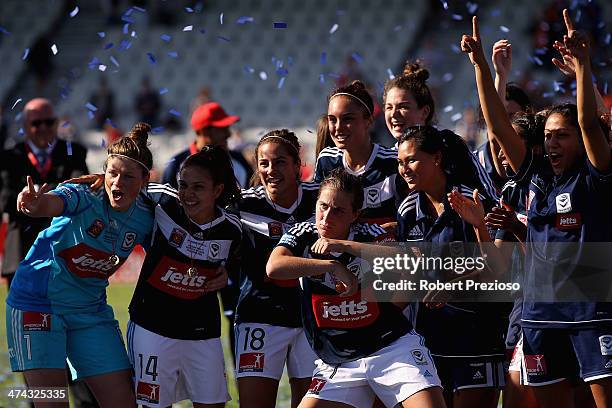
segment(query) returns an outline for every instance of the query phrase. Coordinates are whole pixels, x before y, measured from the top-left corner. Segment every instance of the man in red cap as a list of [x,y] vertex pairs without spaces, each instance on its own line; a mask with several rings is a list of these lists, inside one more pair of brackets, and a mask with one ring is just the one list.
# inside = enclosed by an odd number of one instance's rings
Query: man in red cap
[[209,102],[198,107],[193,113],[191,119],[191,125],[196,134],[195,140],[190,144],[189,148],[175,155],[168,163],[163,175],[162,183],[168,183],[177,189],[177,175],[181,164],[188,156],[197,152],[206,146],[220,146],[227,150],[231,158],[236,178],[242,187],[246,187],[253,172],[252,168],[244,158],[240,152],[234,151],[228,149],[227,140],[231,135],[229,127],[241,119],[240,117],[227,115],[223,108],[216,102]]

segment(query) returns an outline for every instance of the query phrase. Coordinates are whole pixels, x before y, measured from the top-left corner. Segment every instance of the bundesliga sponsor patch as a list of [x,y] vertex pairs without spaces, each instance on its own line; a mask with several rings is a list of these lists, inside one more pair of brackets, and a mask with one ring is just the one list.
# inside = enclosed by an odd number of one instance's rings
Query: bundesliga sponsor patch
[[604,335],[599,337],[600,348],[602,356],[603,355],[612,355],[612,335]]
[[360,291],[349,297],[343,297],[331,295],[326,295],[312,294],[312,306],[318,328],[340,328],[345,329],[365,327],[370,325],[375,322],[379,314],[378,304],[375,302],[368,302],[362,299]]
[[24,331],[51,331],[51,313],[33,312],[23,312],[22,318]]
[[581,213],[570,213],[566,214],[558,214],[556,217],[556,228],[560,230],[571,230],[579,228],[582,226],[581,217]]
[[180,247],[183,243],[186,236],[186,232],[181,229],[175,228],[172,231],[168,240],[168,243],[172,246],[176,248]]
[[160,385],[158,384],[147,383],[139,380],[137,387],[136,397],[138,401],[144,402],[152,404],[159,404],[159,399]]
[[428,363],[427,357],[425,355],[421,350],[417,349],[414,349],[410,351],[417,365],[427,365]]
[[240,354],[239,361],[239,372],[263,372],[264,368],[264,353],[252,352]]
[[313,378],[307,392],[309,393],[318,395],[321,391],[325,385],[327,381],[323,379]]
[[545,359],[544,355],[539,354],[537,355],[524,355],[525,366],[526,368],[527,374],[537,376],[541,375],[545,375],[547,371]]
[[97,219],[87,228],[86,233],[89,235],[93,238],[97,238],[102,232],[104,229],[105,225],[102,220]]

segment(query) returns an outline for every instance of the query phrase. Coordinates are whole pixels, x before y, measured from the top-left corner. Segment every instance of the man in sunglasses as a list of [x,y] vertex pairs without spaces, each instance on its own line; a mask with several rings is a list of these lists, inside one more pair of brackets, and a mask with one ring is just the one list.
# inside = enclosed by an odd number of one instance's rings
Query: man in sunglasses
[[50,101],[42,98],[31,99],[25,106],[23,113],[23,127],[25,140],[19,143],[12,149],[2,152],[0,158],[0,211],[8,215],[8,222],[2,266],[2,276],[7,278],[9,286],[19,263],[28,252],[39,232],[49,226],[50,218],[30,218],[16,211],[17,195],[27,183],[26,176],[31,176],[35,185],[42,186],[45,182],[52,187],[61,182],[73,177],[88,173],[86,162],[86,149],[77,143],[65,141],[57,138],[58,121]]

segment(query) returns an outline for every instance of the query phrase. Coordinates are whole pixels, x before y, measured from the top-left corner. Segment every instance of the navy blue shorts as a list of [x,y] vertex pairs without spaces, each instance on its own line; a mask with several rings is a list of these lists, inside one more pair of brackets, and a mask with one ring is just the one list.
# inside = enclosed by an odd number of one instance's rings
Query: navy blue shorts
[[522,298],[515,300],[512,310],[509,316],[509,321],[508,328],[505,340],[506,349],[513,351],[516,345],[521,337],[521,332],[522,324],[521,326],[522,308],[523,302]]
[[478,388],[493,388],[502,389],[505,384],[505,378],[503,360],[503,356],[487,357],[448,357],[432,356],[444,390],[455,392],[465,389]]
[[523,327],[523,360],[521,364],[521,382],[526,385],[538,386],[556,383],[565,379],[576,382],[579,378],[586,382],[607,377],[612,377],[612,324],[603,324],[596,328],[572,329],[557,329],[547,328],[543,329],[527,328]]

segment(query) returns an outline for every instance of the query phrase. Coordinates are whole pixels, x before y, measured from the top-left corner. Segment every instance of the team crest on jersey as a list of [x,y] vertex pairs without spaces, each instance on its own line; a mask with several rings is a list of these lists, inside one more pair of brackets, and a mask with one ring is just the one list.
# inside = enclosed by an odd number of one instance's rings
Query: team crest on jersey
[[33,312],[23,312],[22,320],[23,322],[23,331],[51,331],[51,313]]
[[213,241],[213,242],[210,243],[209,248],[209,258],[212,259],[216,259],[219,257],[220,251],[220,247],[219,243]]
[[366,194],[366,201],[369,207],[378,204],[380,204],[380,192],[378,188],[368,188],[370,189],[366,189],[365,196]]
[[171,233],[168,242],[170,245],[176,248],[181,247],[183,243],[186,236],[186,232],[183,230],[178,228],[174,228]]
[[121,249],[127,251],[134,247],[136,240],[137,234],[134,232],[126,232],[124,235],[123,241],[122,242]]
[[464,245],[462,241],[453,241],[449,243],[449,246],[450,256],[455,258],[458,257],[464,257],[465,255],[464,249]]
[[604,335],[599,337],[600,346],[601,354],[604,355],[612,355],[612,335]]
[[547,371],[545,357],[541,353],[536,355],[524,355],[524,359],[527,373],[530,375],[540,376],[538,375],[545,375]]
[[318,395],[321,391],[325,385],[327,381],[323,379],[315,378],[313,378],[307,392],[311,394],[314,394]]
[[279,222],[275,221],[268,223],[268,230],[270,238],[280,238],[283,234],[283,224]]
[[93,238],[97,238],[102,232],[104,229],[105,225],[102,220],[97,219],[87,228],[86,233],[89,235]]
[[417,365],[427,365],[428,363],[427,357],[425,355],[421,350],[417,349],[410,350],[414,360]]
[[361,275],[361,266],[359,261],[357,258],[357,262],[353,261],[353,262],[347,265],[347,269],[352,273],[359,279],[360,279]]
[[555,200],[556,202],[556,209],[558,214],[567,213],[571,211],[572,210],[570,194],[568,193],[563,193],[558,195],[557,195]]
[[152,404],[159,404],[159,399],[160,385],[158,384],[147,383],[142,381],[138,381],[137,390],[136,394],[137,400]]
[[256,352],[249,352],[240,354],[239,363],[239,372],[263,372],[264,368],[264,358],[265,354]]

